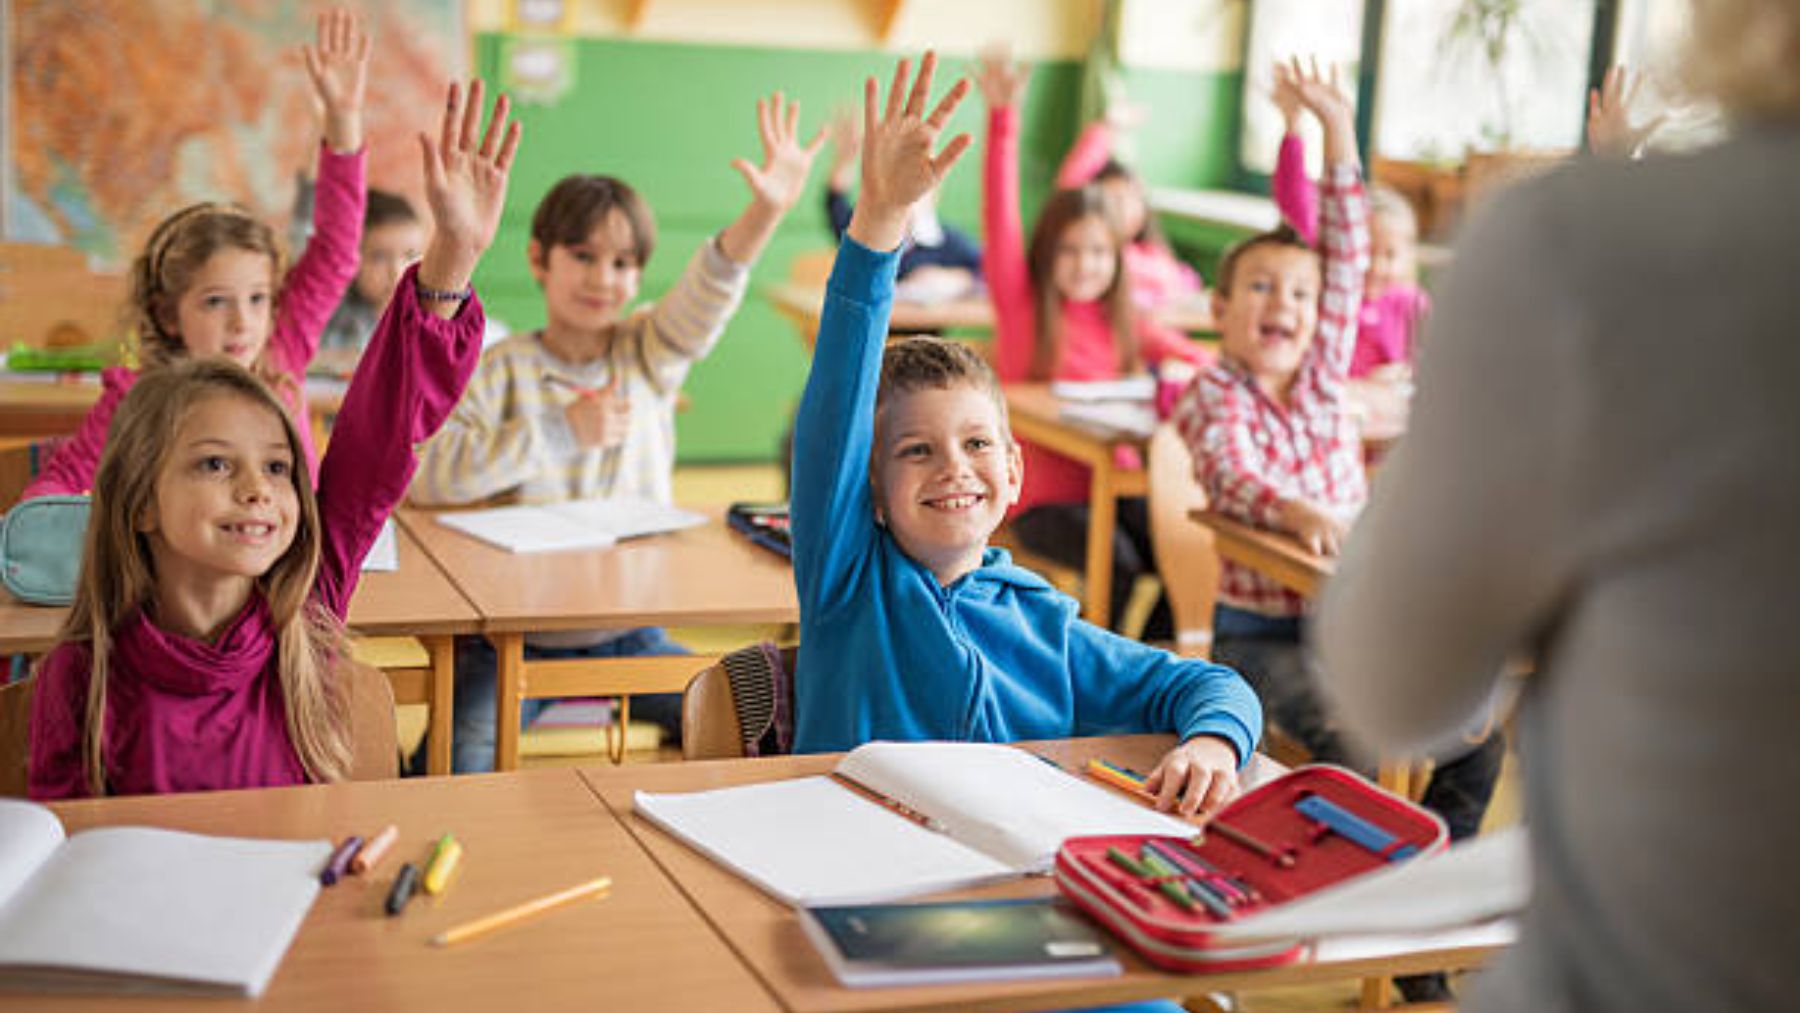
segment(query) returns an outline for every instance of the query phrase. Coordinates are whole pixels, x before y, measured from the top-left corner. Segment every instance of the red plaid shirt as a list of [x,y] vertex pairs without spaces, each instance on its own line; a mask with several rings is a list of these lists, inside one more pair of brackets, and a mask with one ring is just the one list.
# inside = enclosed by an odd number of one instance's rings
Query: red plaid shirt
[[[1196,473],[1214,509],[1264,528],[1276,529],[1276,507],[1281,500],[1301,497],[1345,514],[1360,508],[1367,497],[1358,425],[1344,407],[1348,370],[1356,340],[1357,318],[1368,261],[1367,209],[1357,168],[1342,164],[1330,167],[1323,184],[1319,242],[1323,279],[1315,338],[1301,365],[1285,408],[1264,395],[1242,365],[1228,358],[1196,378],[1176,406],[1174,420],[1193,453]],[[1255,571],[1227,561],[1222,566],[1218,599],[1225,604],[1270,616],[1296,616],[1305,611],[1305,600]]]

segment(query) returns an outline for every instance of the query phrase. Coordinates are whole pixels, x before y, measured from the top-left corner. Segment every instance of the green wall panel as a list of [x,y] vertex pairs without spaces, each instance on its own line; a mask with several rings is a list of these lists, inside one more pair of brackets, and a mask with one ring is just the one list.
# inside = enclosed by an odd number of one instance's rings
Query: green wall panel
[[[553,105],[523,105],[516,111],[525,133],[500,234],[476,278],[491,313],[519,332],[543,325],[543,308],[524,256],[532,209],[557,178],[574,171],[616,174],[644,193],[656,216],[659,240],[642,285],[643,298],[653,299],[670,285],[699,244],[742,212],[749,190],[729,164],[734,157],[760,158],[753,101],[780,88],[803,103],[803,131],[809,136],[834,106],[857,103],[863,76],[891,74],[893,53],[790,50],[609,40],[579,40],[568,43],[575,57],[574,88]],[[752,272],[752,289],[715,352],[693,370],[686,387],[693,406],[678,417],[679,457],[685,462],[774,460],[781,432],[804,384],[807,356],[794,329],[759,295],[757,286],[782,279],[794,253],[831,245],[823,210],[823,155],[808,189]],[[1227,175],[1235,126],[1205,126],[1236,105],[1236,77],[1133,72],[1133,94],[1152,106],[1155,118],[1140,140],[1141,155],[1152,179],[1183,185],[1215,185]],[[1023,125],[1021,169],[1027,220],[1035,213],[1074,131],[1079,65],[1064,61],[1035,67]],[[945,220],[978,234],[981,144],[977,143],[954,171],[941,197]],[[497,82],[506,36],[484,35],[477,38],[477,65],[489,82]],[[970,96],[951,125],[980,137],[985,125],[979,96]]]

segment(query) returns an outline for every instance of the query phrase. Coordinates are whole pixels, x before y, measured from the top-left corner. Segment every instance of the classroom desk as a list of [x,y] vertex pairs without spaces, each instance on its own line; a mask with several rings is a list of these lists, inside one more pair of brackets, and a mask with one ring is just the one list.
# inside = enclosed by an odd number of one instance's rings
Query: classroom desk
[[[580,1009],[778,1010],[774,1000],[572,770],[566,768],[481,776],[397,780],[275,789],[57,803],[53,807],[71,833],[95,826],[133,824],[215,834],[284,838],[339,838],[351,832],[368,835],[393,822],[402,833],[394,852],[372,877],[353,877],[321,892],[261,1000],[33,995],[14,999],[40,1013],[87,1010],[409,1011]],[[428,937],[454,925],[600,875],[613,878],[611,896],[563,908],[489,936],[446,949],[427,945]],[[417,896],[403,917],[386,918],[380,906],[402,860],[421,860],[436,835],[451,831],[466,851],[446,893]]]
[[1110,622],[1113,539],[1118,498],[1144,495],[1148,489],[1144,468],[1121,468],[1115,459],[1119,448],[1130,448],[1142,462],[1147,440],[1145,435],[1062,418],[1061,403],[1045,384],[1008,384],[1004,387],[1014,436],[1086,465],[1090,471],[1090,508],[1083,587],[1082,618],[1104,627]]
[[[22,436],[45,437],[64,436],[74,433],[100,396],[102,389],[99,374],[80,374],[74,381],[47,378],[40,374],[25,374],[0,372],[0,436]],[[309,379],[307,383],[307,400],[315,421],[335,413],[341,405],[346,384],[341,381]]]
[[[991,300],[983,293],[936,302],[918,302],[896,297],[890,308],[889,330],[893,333],[939,332],[951,329],[994,330],[995,316]],[[795,325],[805,346],[810,350],[815,343],[825,295],[825,285],[786,281],[762,286],[762,292],[779,313]],[[1216,330],[1208,302],[1197,300],[1164,307],[1155,313],[1159,322],[1174,329],[1195,333],[1210,333]]]
[[[427,743],[428,772],[435,774],[450,772],[454,674],[454,634],[476,632],[480,626],[478,614],[416,540],[401,526],[397,531],[399,570],[362,573],[350,604],[347,625],[353,632],[369,635],[404,635],[419,638],[430,658],[430,671],[395,671],[389,673],[398,703],[424,702],[428,708]],[[0,655],[42,653],[50,647],[69,610],[25,604],[0,587]]]
[[[1477,966],[1487,960],[1507,936],[1492,931],[1446,935],[1425,944],[1354,949],[1327,945],[1314,960],[1261,971],[1186,976],[1155,970],[1120,947],[1124,976],[864,989],[840,987],[805,936],[792,910],[631,812],[634,791],[692,791],[824,773],[838,759],[832,754],[607,768],[582,768],[580,773],[690,901],[789,1012],[1056,1009],[1133,1000],[1292,985]],[[1173,742],[1170,735],[1144,735],[1030,744],[1030,748],[1074,771],[1091,756],[1101,756],[1146,771]],[[1056,887],[1046,878],[1031,878],[961,894],[971,896],[1052,895]]]
[[1212,510],[1198,509],[1189,514],[1199,523],[1213,531],[1217,550],[1221,557],[1249,568],[1268,577],[1302,597],[1315,598],[1322,585],[1335,569],[1335,558],[1314,554],[1289,534],[1259,528]]
[[[406,509],[398,517],[481,615],[481,627],[498,654],[496,769],[512,770],[518,763],[520,706],[524,699],[682,692],[690,678],[718,659],[706,656],[607,659],[525,660],[523,650],[526,635],[539,632],[646,627],[797,623],[798,607],[790,564],[726,528],[721,507],[695,508],[708,515],[708,523],[686,530],[584,551],[512,554],[438,523],[431,512]],[[622,758],[622,738],[614,747],[614,760]]]

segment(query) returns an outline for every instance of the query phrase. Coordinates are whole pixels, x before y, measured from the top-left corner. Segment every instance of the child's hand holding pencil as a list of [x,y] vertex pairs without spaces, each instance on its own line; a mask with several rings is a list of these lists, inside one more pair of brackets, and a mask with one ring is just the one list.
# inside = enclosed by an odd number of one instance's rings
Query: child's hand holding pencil
[[577,443],[588,449],[608,449],[621,445],[629,431],[631,416],[630,398],[618,392],[619,376],[617,372],[602,389],[583,388],[553,375],[549,380],[575,390],[578,396],[564,407],[564,416]]

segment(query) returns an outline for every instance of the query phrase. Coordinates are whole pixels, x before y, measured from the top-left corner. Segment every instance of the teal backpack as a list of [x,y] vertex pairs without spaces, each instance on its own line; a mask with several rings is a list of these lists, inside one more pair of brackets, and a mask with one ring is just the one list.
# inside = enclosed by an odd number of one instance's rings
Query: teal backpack
[[78,578],[90,506],[89,495],[55,495],[20,502],[0,520],[0,582],[18,599],[36,605],[65,606],[72,603]]

